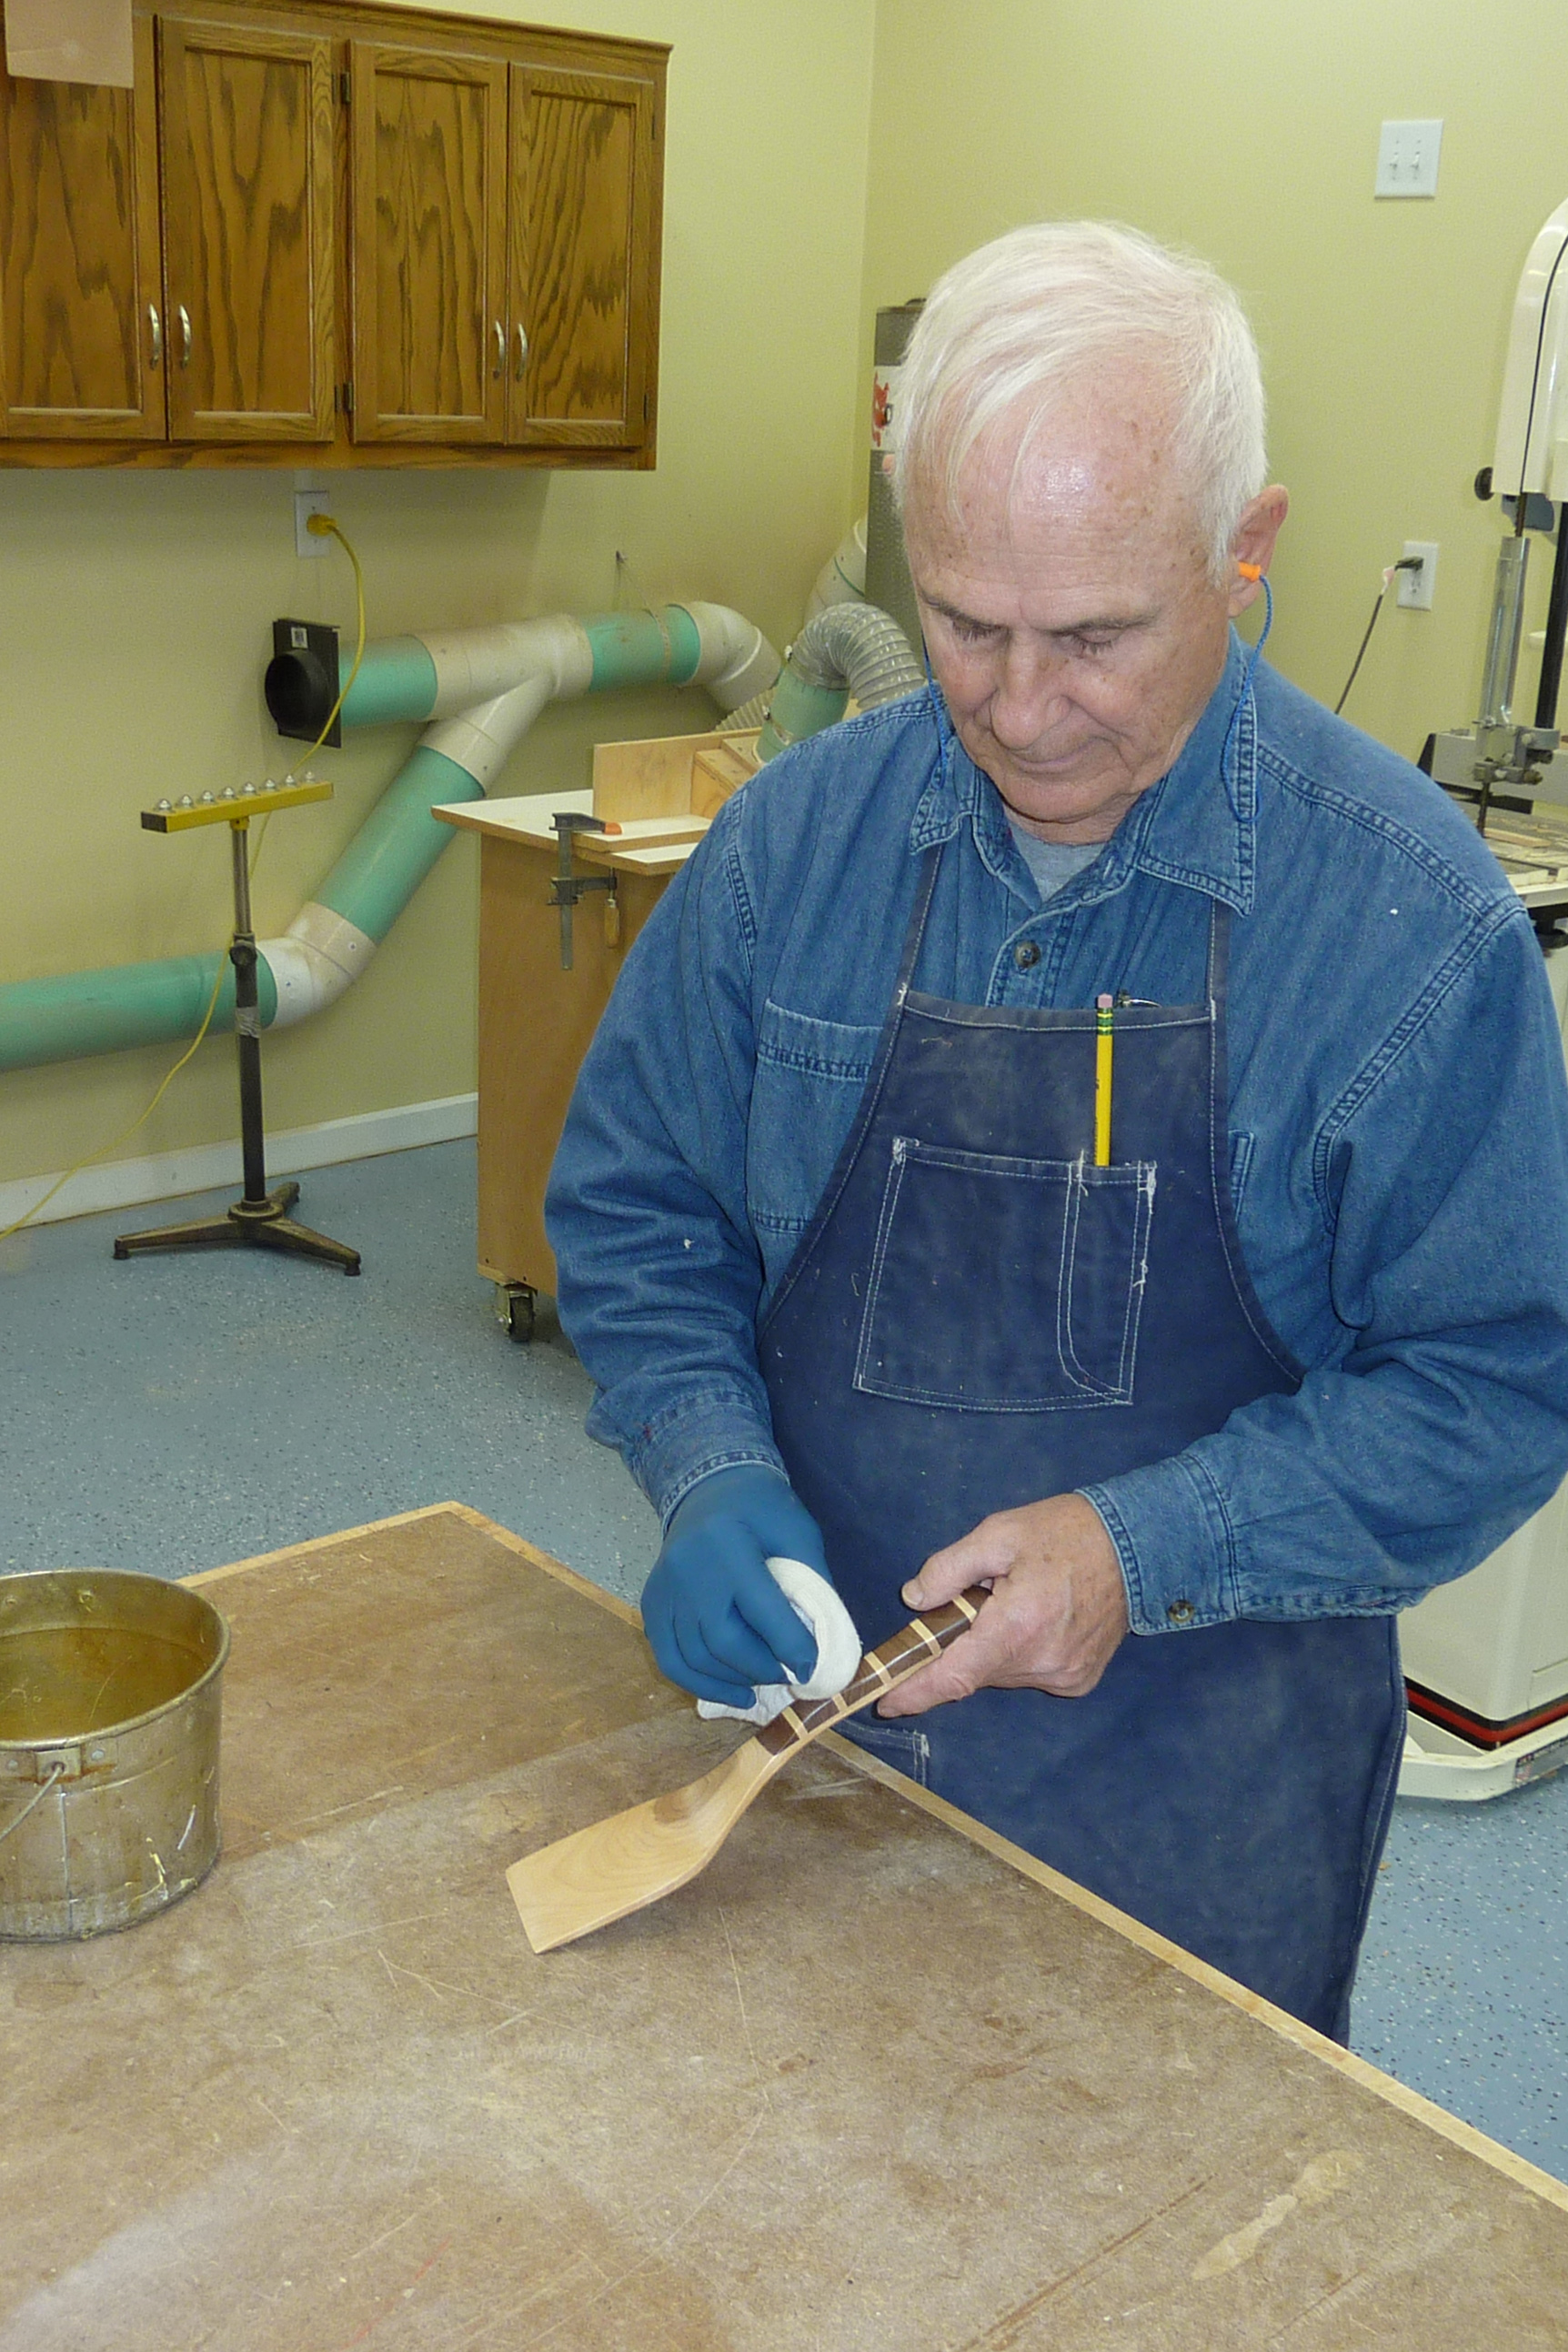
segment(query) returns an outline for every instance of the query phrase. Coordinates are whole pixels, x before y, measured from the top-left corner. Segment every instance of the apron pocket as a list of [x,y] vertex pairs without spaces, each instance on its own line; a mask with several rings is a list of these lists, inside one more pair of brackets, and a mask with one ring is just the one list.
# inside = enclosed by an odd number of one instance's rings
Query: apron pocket
[[1153,1162],[1099,1168],[1079,1160],[1030,1160],[949,1150],[901,1137],[894,1139],[862,1318],[854,1386],[864,1392],[917,1403],[989,1412],[1029,1412],[1131,1403],[1156,1175]]

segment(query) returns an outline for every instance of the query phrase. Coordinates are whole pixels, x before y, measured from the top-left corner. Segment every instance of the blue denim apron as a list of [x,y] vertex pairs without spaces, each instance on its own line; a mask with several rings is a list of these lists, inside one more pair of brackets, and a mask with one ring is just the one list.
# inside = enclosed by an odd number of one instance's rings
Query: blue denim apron
[[[1115,1013],[1111,1165],[1093,1166],[1094,1011],[984,1008],[922,995],[911,988],[942,850],[928,851],[897,986],[855,1127],[758,1335],[776,1439],[795,1487],[823,1529],[831,1571],[868,1648],[909,1616],[899,1590],[926,1559],[990,1515],[1159,1462],[1220,1427],[1237,1407],[1297,1388],[1301,1371],[1267,1322],[1241,1259],[1229,1192],[1225,1047],[1228,909],[1212,905],[1206,1003],[1170,1008],[1131,1003]],[[992,1687],[902,1723],[859,1717],[847,1735],[1051,1865],[1310,2023],[1343,2039],[1354,1965],[1396,1783],[1405,1708],[1393,1619],[1345,1617],[1195,1626],[1178,1595],[1166,1635],[1128,1637],[1087,1697]]]

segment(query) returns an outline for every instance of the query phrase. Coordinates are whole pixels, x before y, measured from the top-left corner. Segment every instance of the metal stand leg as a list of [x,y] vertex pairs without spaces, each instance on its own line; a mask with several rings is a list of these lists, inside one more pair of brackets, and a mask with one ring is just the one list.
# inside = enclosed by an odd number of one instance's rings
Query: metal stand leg
[[150,1252],[219,1248],[252,1244],[339,1265],[349,1276],[361,1273],[361,1254],[292,1220],[288,1213],[299,1197],[300,1185],[290,1181],[267,1192],[256,942],[251,927],[247,823],[239,820],[231,824],[236,930],[229,952],[235,970],[235,1032],[238,1068],[244,1176],[244,1196],[220,1218],[202,1220],[119,1236],[112,1244],[115,1260]]

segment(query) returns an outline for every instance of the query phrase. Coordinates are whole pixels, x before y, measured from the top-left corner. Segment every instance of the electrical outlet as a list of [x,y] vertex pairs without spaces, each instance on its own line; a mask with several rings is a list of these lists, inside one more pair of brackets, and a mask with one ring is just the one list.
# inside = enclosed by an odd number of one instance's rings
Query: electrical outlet
[[1443,121],[1384,121],[1381,127],[1374,185],[1374,197],[1434,197],[1436,192]]
[[299,558],[325,558],[333,544],[330,536],[311,534],[307,526],[311,515],[330,513],[331,505],[331,496],[322,490],[296,489],[294,493],[294,510],[296,553]]
[[1400,607],[1410,610],[1431,610],[1433,606],[1438,547],[1436,543],[1406,541],[1402,551],[1404,556],[1421,559],[1421,570],[1397,572],[1397,602]]

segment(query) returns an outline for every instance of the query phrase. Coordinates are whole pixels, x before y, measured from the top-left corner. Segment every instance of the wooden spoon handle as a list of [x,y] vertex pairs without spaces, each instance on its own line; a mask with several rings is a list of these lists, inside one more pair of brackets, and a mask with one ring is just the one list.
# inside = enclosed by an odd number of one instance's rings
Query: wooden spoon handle
[[793,1703],[757,1735],[756,1745],[781,1758],[836,1722],[867,1706],[935,1658],[973,1624],[989,1594],[984,1587],[974,1587],[911,1621],[875,1651],[865,1654],[853,1680],[835,1697]]

